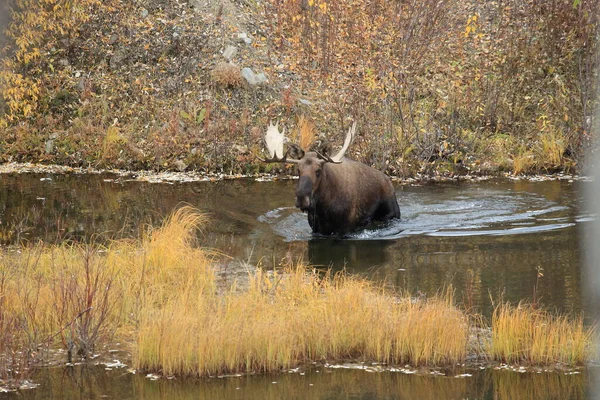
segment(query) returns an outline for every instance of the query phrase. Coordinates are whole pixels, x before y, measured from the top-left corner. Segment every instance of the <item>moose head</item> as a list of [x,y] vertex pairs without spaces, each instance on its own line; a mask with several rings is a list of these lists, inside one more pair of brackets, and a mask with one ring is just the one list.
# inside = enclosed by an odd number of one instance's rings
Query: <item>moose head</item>
[[[343,147],[331,158],[328,153],[329,151],[326,147],[318,151],[311,151],[305,152],[300,146],[290,143],[285,136],[285,127],[282,132],[279,132],[278,124],[274,125],[270,123],[264,138],[265,145],[271,157],[262,161],[266,162],[270,162],[293,163],[298,165],[299,179],[296,191],[296,206],[303,211],[309,210],[311,206],[311,199],[320,186],[322,178],[323,165],[327,163],[339,164],[341,163],[348,148],[354,139],[356,130],[356,122],[354,122],[351,128],[348,130]],[[288,151],[283,152],[284,143],[288,144]]]

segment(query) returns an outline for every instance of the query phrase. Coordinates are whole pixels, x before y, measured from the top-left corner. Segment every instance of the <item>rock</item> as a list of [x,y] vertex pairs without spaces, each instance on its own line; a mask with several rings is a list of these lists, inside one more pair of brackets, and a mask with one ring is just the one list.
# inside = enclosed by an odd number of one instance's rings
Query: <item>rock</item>
[[256,79],[256,77],[254,73],[250,68],[246,67],[241,70],[241,74],[244,79],[251,85],[255,85],[257,84]]
[[249,150],[247,146],[243,145],[233,145],[233,150],[241,155],[245,155],[249,154]]
[[114,53],[110,59],[109,64],[111,70],[116,70],[118,69],[124,64],[128,57],[128,53],[123,49],[119,49]]
[[58,64],[64,67],[68,67],[70,65],[69,61],[65,58],[61,58],[58,62]]
[[228,45],[223,53],[223,56],[229,61],[231,62],[231,60],[235,55],[237,51],[237,47],[230,45],[229,46]]
[[174,163],[175,168],[179,171],[182,172],[186,170],[187,166],[182,160],[176,160]]
[[257,75],[253,72],[251,68],[247,67],[244,67],[241,72],[242,76],[251,86],[255,86],[259,84],[264,83],[267,79],[266,75],[263,73],[261,73]]
[[133,144],[128,142],[128,146],[130,151],[136,158],[141,160],[142,159],[146,156],[145,155],[144,151],[140,148]]
[[245,32],[240,32],[242,33],[238,33],[238,38],[240,41],[245,43],[249,45],[250,44],[252,43],[252,38],[248,36],[249,35]]
[[115,33],[111,35],[109,40],[109,44],[111,44],[111,45],[117,42],[119,36]]
[[302,104],[304,105],[311,106],[312,104],[312,102],[306,99],[299,99],[298,101]]
[[52,139],[50,139],[45,142],[45,153],[48,154],[52,154],[54,150],[54,140]]
[[140,14],[142,18],[146,18],[149,14],[148,10],[144,8],[143,8],[140,13]]
[[267,79],[266,75],[262,72],[257,75],[256,76],[256,77],[258,84],[261,84],[267,81]]

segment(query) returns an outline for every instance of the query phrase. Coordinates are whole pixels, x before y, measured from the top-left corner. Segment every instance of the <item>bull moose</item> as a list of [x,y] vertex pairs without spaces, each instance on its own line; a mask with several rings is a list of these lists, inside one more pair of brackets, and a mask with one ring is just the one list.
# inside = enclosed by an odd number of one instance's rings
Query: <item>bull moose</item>
[[330,157],[327,151],[306,151],[294,144],[288,144],[288,148],[284,154],[285,129],[280,133],[278,126],[270,123],[263,140],[270,156],[263,162],[295,163],[298,167],[299,179],[295,194],[295,206],[308,213],[308,221],[313,232],[326,235],[349,233],[373,221],[387,221],[394,218],[400,218],[400,212],[393,186],[389,177],[382,172],[367,165],[344,157],[346,151],[354,139],[356,132],[356,121],[347,133],[343,147],[336,155]]

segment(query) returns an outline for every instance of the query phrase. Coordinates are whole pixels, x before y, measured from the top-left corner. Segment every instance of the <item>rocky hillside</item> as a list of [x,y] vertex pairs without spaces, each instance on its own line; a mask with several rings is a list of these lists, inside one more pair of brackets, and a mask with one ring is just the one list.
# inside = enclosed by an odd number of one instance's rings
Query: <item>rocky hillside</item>
[[390,2],[380,0],[360,4],[350,1],[299,0],[291,1],[257,0],[108,0],[50,0],[46,2],[8,0],[13,13],[2,58],[0,97],[0,161],[33,161],[86,167],[248,173],[282,166],[261,165],[255,157],[261,153],[261,136],[269,120],[281,120],[294,141],[307,136],[339,143],[352,120],[359,121],[359,135],[350,155],[399,176],[578,170],[583,152],[591,144],[594,81],[597,61],[595,37],[599,5],[584,0],[546,6],[533,2],[424,1]]

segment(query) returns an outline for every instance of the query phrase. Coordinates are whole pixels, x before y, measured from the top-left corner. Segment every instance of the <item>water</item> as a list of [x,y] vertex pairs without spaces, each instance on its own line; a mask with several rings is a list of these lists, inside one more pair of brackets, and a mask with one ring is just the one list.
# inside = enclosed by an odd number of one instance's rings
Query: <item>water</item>
[[76,366],[68,368],[46,368],[36,377],[41,387],[16,394],[0,394],[0,399],[11,398],[39,400],[62,399],[92,399],[96,398],[162,400],[208,399],[315,400],[347,399],[376,400],[439,400],[462,399],[527,400],[573,400],[586,398],[586,386],[597,379],[584,373],[571,375],[555,373],[523,373],[499,370],[487,370],[447,376],[416,375],[393,372],[365,372],[361,370],[315,367],[296,372],[267,375],[254,375],[223,378],[158,380],[154,381],[146,377],[129,373],[121,369],[107,371],[101,367]]
[[[581,296],[581,271],[583,227],[596,217],[582,208],[582,182],[552,181],[539,182],[502,180],[479,183],[397,186],[397,194],[402,214],[402,220],[360,231],[344,238],[313,237],[304,214],[292,207],[295,181],[256,182],[251,180],[176,183],[172,184],[139,182],[111,175],[0,174],[0,243],[7,245],[24,241],[101,240],[112,237],[138,237],[148,224],[156,225],[179,205],[189,204],[208,214],[210,221],[200,238],[204,246],[216,248],[233,257],[234,261],[223,260],[223,271],[240,260],[270,268],[300,257],[317,266],[348,270],[420,295],[433,294],[450,284],[455,288],[458,300],[488,316],[492,309],[492,301],[518,301],[536,296],[547,307],[567,312],[596,311],[594,305],[585,304]],[[459,378],[408,375],[398,372],[371,373],[359,370],[313,369],[300,373],[194,381],[151,382],[146,378],[120,372],[80,368],[76,380],[67,369],[48,368],[40,373],[41,388],[26,393],[33,398],[109,397],[122,398],[325,398],[387,399],[398,398],[584,398],[589,378],[587,374],[567,375],[560,373],[525,374],[503,371],[470,372],[474,376]],[[89,395],[64,393],[71,386],[76,393],[95,391]]]
[[[182,204],[190,204],[207,213],[210,221],[201,237],[203,245],[221,250],[234,258],[234,264],[240,260],[272,268],[287,260],[304,259],[317,266],[342,269],[385,281],[410,292],[431,294],[450,284],[456,289],[458,300],[468,296],[470,305],[489,316],[493,300],[519,301],[537,296],[548,307],[568,312],[586,310],[580,294],[581,227],[595,217],[582,209],[580,191],[585,182],[549,181],[544,182],[510,181],[396,187],[403,219],[376,229],[367,229],[345,238],[313,237],[304,214],[293,207],[294,181],[259,182],[248,180],[162,184],[132,181],[108,175],[74,175],[24,174],[20,175],[0,175],[0,243],[8,244],[26,240],[58,241],[67,239],[88,240],[93,237],[136,237],[149,224],[159,224],[163,217]],[[544,270],[538,279],[538,267]]]

